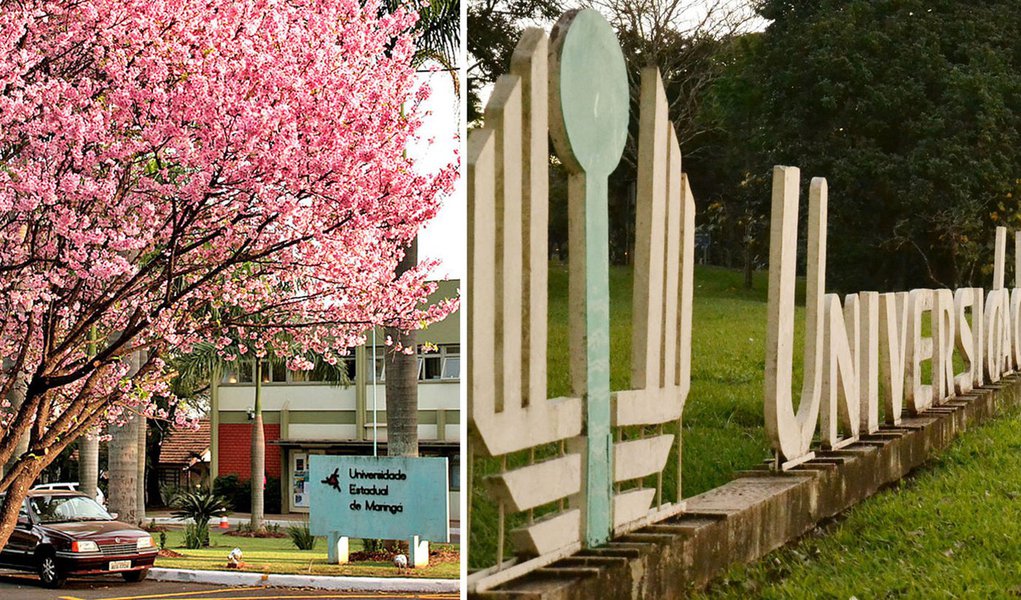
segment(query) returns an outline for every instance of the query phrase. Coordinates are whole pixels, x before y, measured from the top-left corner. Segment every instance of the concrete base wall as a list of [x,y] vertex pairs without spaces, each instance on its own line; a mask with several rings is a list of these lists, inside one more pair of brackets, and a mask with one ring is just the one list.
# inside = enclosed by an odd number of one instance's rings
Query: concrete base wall
[[751,562],[808,532],[821,521],[834,516],[903,477],[945,447],[969,427],[993,417],[1007,407],[1021,404],[1021,378],[1014,376],[938,406],[921,415],[904,419],[899,427],[886,427],[846,448],[831,452],[818,452],[815,459],[781,474],[765,467],[741,473],[735,480],[687,500],[688,513],[622,537],[600,548],[589,549],[498,588],[471,597],[488,599],[585,600],[592,598],[679,598],[705,585],[733,564]]

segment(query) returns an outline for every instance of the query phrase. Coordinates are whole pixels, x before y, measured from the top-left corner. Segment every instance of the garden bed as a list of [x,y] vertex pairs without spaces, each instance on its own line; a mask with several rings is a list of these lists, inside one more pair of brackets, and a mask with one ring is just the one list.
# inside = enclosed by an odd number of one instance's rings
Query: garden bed
[[[184,549],[184,532],[179,530],[167,532],[166,549],[179,554],[179,557],[159,556],[156,562],[156,567],[204,570],[226,570],[227,555],[235,547],[242,549],[244,564],[242,571],[288,574],[381,577],[412,577],[457,579],[460,574],[460,558],[458,544],[432,544],[430,548],[430,566],[422,569],[412,569],[404,573],[398,573],[392,562],[385,560],[370,560],[340,565],[327,564],[325,539],[320,539],[313,550],[297,550],[289,539],[236,537],[213,531],[210,535],[210,547],[198,549]],[[361,540],[351,540],[351,552],[363,551]]]

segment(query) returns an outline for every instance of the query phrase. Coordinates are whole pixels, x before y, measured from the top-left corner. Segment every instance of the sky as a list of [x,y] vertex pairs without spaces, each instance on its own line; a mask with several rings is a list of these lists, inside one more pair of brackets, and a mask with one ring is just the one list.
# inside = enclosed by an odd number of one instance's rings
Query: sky
[[[456,136],[461,124],[461,101],[455,93],[453,81],[449,73],[444,70],[431,73],[419,73],[420,80],[431,85],[432,94],[424,104],[424,108],[432,112],[424,120],[419,142],[409,147],[409,154],[417,160],[418,167],[424,172],[433,172],[452,161],[461,142]],[[459,279],[464,277],[466,270],[466,221],[467,213],[464,174],[463,168],[454,193],[444,199],[442,208],[437,215],[421,232],[419,238],[419,259],[434,258],[441,260],[442,264],[434,272],[434,279]],[[429,144],[430,137],[434,143]]]

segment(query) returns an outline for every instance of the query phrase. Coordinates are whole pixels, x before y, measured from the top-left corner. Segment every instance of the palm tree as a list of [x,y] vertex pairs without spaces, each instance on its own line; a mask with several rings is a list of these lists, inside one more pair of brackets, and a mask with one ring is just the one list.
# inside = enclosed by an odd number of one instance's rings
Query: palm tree
[[[391,456],[418,456],[418,356],[414,353],[409,355],[399,352],[389,352],[384,359],[386,378],[387,454]],[[419,10],[419,19],[415,28],[418,35],[418,48],[415,59],[415,67],[420,66],[431,60],[438,62],[449,71],[454,81],[455,91],[459,94],[458,76],[454,64],[460,48],[460,0],[436,0]],[[395,272],[395,277],[399,277],[418,263],[417,239],[411,242]],[[417,348],[417,337],[414,331],[405,332],[392,328],[385,328],[385,334],[404,348]],[[394,0],[387,6],[390,10],[407,4]]]
[[[137,494],[138,460],[138,426],[143,417],[129,414],[125,423],[119,426],[111,424],[109,431],[111,438],[109,444],[109,481],[107,501],[110,510],[118,514],[119,519],[128,523],[135,523],[139,522]],[[130,365],[127,377],[131,377],[139,369],[139,356],[133,352],[129,357]]]
[[265,436],[261,401],[262,391],[262,367],[263,361],[256,356],[254,371],[255,392],[253,414],[253,426],[251,442],[251,512],[250,525],[253,530],[259,531],[263,529],[264,523],[265,459]]
[[[79,465],[79,490],[91,498],[96,498],[97,494],[99,470],[99,429],[98,427],[88,434],[80,437],[78,443]],[[98,329],[94,324],[90,330],[89,343],[87,349],[90,358],[96,354],[97,349]]]

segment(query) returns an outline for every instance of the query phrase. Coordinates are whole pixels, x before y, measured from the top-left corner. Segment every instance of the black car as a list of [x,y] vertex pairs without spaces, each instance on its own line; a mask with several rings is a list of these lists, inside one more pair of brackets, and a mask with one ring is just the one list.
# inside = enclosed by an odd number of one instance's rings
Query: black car
[[79,492],[48,490],[31,490],[21,508],[17,525],[4,548],[0,552],[0,566],[20,570],[38,573],[43,584],[49,587],[61,587],[69,576],[83,576],[120,573],[126,581],[136,582],[144,580],[155,560],[158,551],[150,534],[138,528],[118,521],[93,499]]

